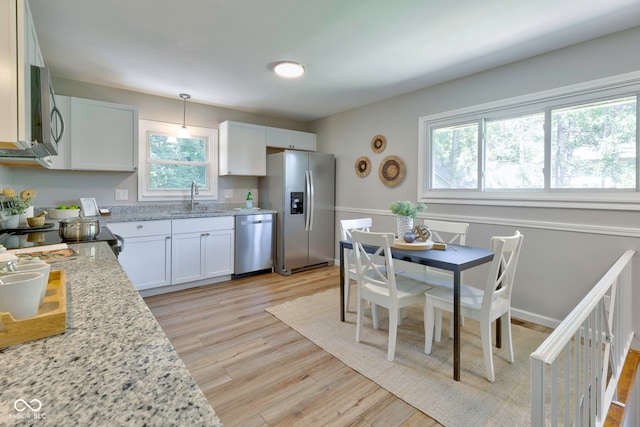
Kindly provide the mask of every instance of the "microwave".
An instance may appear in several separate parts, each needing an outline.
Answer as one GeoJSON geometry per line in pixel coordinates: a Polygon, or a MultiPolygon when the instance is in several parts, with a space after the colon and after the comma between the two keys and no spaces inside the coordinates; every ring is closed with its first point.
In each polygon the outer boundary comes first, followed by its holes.
{"type": "Polygon", "coordinates": [[[47,68],[32,65],[30,71],[31,82],[30,95],[31,140],[28,148],[22,149],[0,148],[0,158],[13,158],[17,160],[21,158],[30,159],[39,159],[58,154],[58,146],[64,132],[64,121],[61,113],[55,103],[54,93],[51,83],[49,72],[47,68]]]}

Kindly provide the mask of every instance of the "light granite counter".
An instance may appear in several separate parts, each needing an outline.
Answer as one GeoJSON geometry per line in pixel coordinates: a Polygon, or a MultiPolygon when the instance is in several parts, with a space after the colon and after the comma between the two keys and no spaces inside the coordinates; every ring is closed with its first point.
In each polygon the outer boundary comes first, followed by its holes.
{"type": "Polygon", "coordinates": [[[67,282],[67,330],[65,334],[13,346],[0,351],[0,426],[221,426],[219,419],[141,297],[134,288],[105,242],[68,245],[79,254],[77,258],[52,264],[52,269],[65,269],[67,282]]]}
{"type": "MultiPolygon", "coordinates": [[[[102,216],[100,219],[101,223],[161,220],[230,216],[278,213],[274,210],[257,208],[249,209],[244,208],[242,204],[199,203],[192,212],[181,204],[161,205],[132,205],[110,206],[105,207],[112,213],[108,216],[102,216]]],[[[35,210],[38,211],[55,209],[48,207],[40,207],[35,210]]]]}

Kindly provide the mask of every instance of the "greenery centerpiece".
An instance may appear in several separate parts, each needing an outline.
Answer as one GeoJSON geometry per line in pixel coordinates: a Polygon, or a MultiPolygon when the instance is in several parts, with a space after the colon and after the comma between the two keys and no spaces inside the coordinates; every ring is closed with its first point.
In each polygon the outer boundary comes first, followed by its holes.
{"type": "Polygon", "coordinates": [[[33,210],[32,201],[36,193],[34,189],[23,190],[18,196],[12,188],[2,189],[2,193],[6,198],[6,209],[3,213],[3,220],[7,220],[6,228],[17,228],[20,223],[26,224],[26,218],[32,216],[33,216],[33,210]],[[11,218],[4,218],[7,216],[11,218]]]}
{"type": "Polygon", "coordinates": [[[413,231],[413,220],[416,218],[417,214],[426,210],[426,206],[424,204],[420,203],[415,204],[409,200],[405,201],[399,201],[391,203],[390,208],[391,212],[397,215],[397,237],[402,239],[406,232],[413,231]]]}

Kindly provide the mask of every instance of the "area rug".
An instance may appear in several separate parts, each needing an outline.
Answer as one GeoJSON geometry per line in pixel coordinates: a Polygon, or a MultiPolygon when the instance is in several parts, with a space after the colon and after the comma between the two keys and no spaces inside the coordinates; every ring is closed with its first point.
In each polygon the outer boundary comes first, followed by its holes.
{"type": "Polygon", "coordinates": [[[424,354],[423,316],[421,307],[409,307],[398,333],[395,360],[390,362],[386,360],[388,331],[385,309],[379,309],[381,315],[380,330],[372,329],[370,311],[366,311],[361,343],[355,343],[355,305],[353,296],[345,322],[339,322],[339,288],[326,291],[265,309],[270,313],[311,341],[355,370],[414,407],[446,426],[530,426],[530,404],[529,355],[547,338],[546,334],[515,325],[512,326],[515,362],[511,364],[506,361],[506,350],[494,348],[495,383],[486,380],[478,322],[466,318],[461,337],[461,382],[453,381],[453,340],[448,337],[448,319],[445,313],[441,343],[434,343],[431,356],[424,354]]]}

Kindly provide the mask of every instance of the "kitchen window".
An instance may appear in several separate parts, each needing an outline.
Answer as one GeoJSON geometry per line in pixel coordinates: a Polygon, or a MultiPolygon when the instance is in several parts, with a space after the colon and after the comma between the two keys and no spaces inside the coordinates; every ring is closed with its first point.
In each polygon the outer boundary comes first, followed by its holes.
{"type": "Polygon", "coordinates": [[[640,209],[640,181],[638,147],[638,116],[637,101],[640,90],[640,81],[635,80],[596,87],[583,87],[578,90],[554,91],[540,95],[501,102],[419,119],[419,201],[434,203],[573,206],[580,207],[603,207],[602,203],[619,203],[630,209],[640,209]]]}
{"type": "Polygon", "coordinates": [[[218,167],[217,154],[218,150],[217,129],[204,128],[189,126],[190,138],[176,138],[180,125],[146,120],[140,120],[139,126],[140,138],[139,154],[140,166],[138,176],[138,192],[140,201],[166,201],[185,200],[190,196],[191,183],[195,180],[198,185],[198,200],[217,200],[218,176],[218,167]]]}

